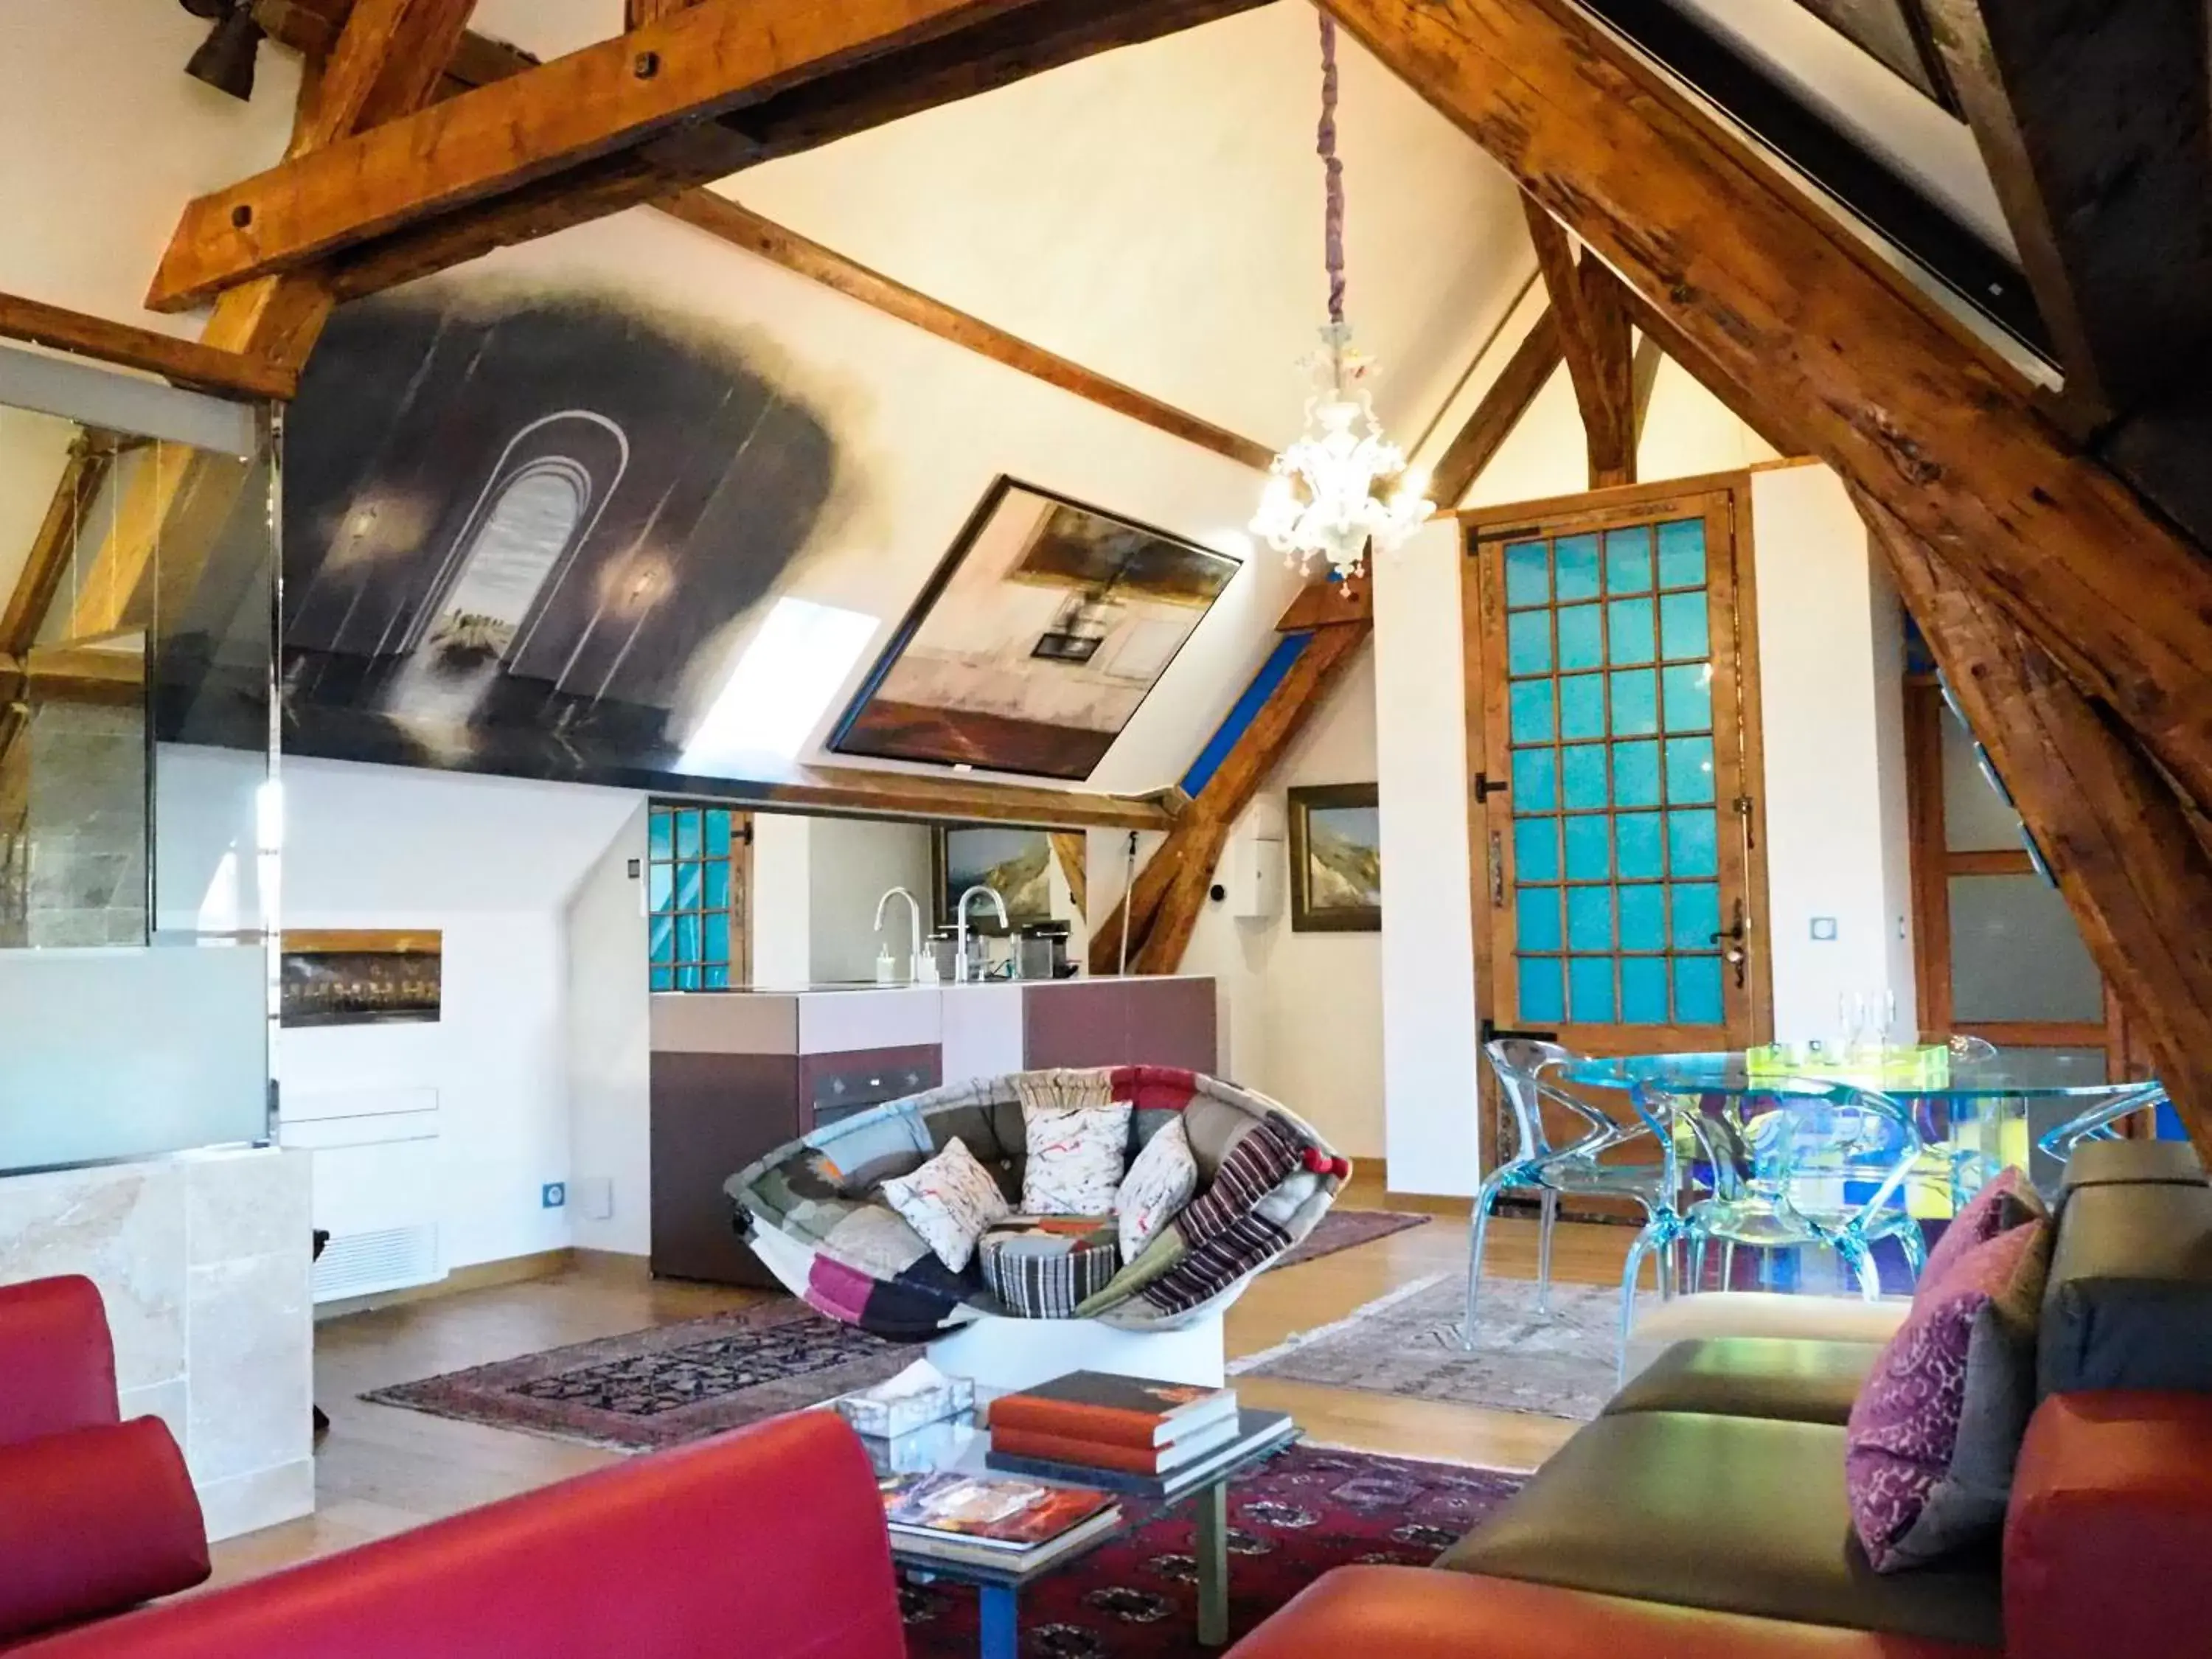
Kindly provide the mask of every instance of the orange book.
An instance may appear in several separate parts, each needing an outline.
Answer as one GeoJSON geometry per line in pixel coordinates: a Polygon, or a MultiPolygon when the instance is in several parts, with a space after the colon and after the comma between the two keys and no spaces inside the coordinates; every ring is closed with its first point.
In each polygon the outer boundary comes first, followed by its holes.
{"type": "Polygon", "coordinates": [[[990,1446],[992,1453],[1044,1462],[1115,1471],[1151,1477],[1163,1475],[1236,1437],[1237,1425],[1228,1419],[1164,1447],[1145,1449],[1012,1429],[994,1429],[990,1446]]]}
{"type": "Polygon", "coordinates": [[[1000,1397],[989,1405],[989,1420],[996,1449],[1008,1450],[1000,1437],[1005,1430],[1084,1443],[1087,1447],[1118,1447],[1149,1454],[1236,1413],[1236,1395],[1227,1389],[1165,1382],[1080,1370],[1018,1394],[1000,1397]]]}

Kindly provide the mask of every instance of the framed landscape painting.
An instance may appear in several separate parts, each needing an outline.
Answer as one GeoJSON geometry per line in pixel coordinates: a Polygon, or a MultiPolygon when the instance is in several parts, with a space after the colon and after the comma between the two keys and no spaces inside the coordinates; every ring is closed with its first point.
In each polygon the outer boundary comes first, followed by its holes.
{"type": "Polygon", "coordinates": [[[1241,566],[1236,558],[1004,477],[995,483],[866,682],[830,745],[842,754],[954,765],[1070,781],[1087,779],[1241,566]]]}
{"type": "Polygon", "coordinates": [[[1293,931],[1379,931],[1382,925],[1378,791],[1375,784],[1294,787],[1288,792],[1289,844],[1293,931]]]}

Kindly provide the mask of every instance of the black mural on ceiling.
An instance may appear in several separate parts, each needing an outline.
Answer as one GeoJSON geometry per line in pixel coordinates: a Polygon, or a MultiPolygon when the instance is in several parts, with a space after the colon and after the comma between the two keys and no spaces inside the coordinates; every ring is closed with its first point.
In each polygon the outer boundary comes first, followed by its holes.
{"type": "Polygon", "coordinates": [[[773,383],[726,336],[591,294],[500,291],[453,283],[358,302],[338,312],[313,356],[289,416],[285,489],[284,691],[288,748],[319,755],[648,785],[678,766],[670,710],[697,688],[732,622],[771,591],[821,520],[834,488],[838,449],[822,417],[773,383]]]}

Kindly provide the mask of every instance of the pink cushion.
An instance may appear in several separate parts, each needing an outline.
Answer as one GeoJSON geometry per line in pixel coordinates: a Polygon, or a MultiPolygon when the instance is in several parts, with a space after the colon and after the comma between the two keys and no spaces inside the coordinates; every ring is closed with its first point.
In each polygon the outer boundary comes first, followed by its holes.
{"type": "Polygon", "coordinates": [[[1920,1565],[1990,1538],[2002,1529],[2014,1461],[2034,1402],[2034,1325],[2048,1269],[2051,1224],[2039,1219],[1959,1249],[1923,1279],[1906,1321],[1884,1348],[1850,1413],[1847,1426],[1846,1484],[1854,1526],[1873,1565],[1881,1572],[1920,1565]]]}
{"type": "Polygon", "coordinates": [[[1923,1286],[1940,1279],[1966,1251],[2012,1228],[2048,1213],[2040,1198],[2021,1170],[2009,1165],[1989,1181],[1958,1213],[1932,1246],[1919,1282],[1923,1286]]]}

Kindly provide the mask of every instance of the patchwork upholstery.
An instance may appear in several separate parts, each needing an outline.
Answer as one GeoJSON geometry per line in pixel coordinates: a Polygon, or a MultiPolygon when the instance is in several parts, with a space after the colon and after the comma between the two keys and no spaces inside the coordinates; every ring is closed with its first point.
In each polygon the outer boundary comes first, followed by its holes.
{"type": "MultiPolygon", "coordinates": [[[[1214,1079],[1176,1067],[1130,1066],[1017,1074],[949,1085],[832,1122],[737,1173],[725,1185],[740,1236],[761,1240],[761,1255],[793,1291],[824,1314],[894,1340],[927,1342],[974,1320],[1059,1300],[1063,1286],[1053,1270],[1024,1260],[1011,1299],[987,1277],[981,1255],[955,1273],[883,1198],[884,1182],[908,1176],[959,1139],[1016,1211],[1021,1209],[1028,1146],[1024,1103],[1105,1102],[1127,1109],[1126,1165],[1170,1123],[1180,1123],[1198,1172],[1195,1198],[1131,1260],[1109,1273],[1097,1259],[1070,1266],[1064,1289],[1078,1297],[1073,1314],[1132,1330],[1176,1328],[1227,1304],[1253,1275],[1308,1235],[1327,1211],[1351,1168],[1314,1130],[1279,1103],[1214,1079]]],[[[1114,1218],[1100,1217],[1101,1237],[1118,1261],[1114,1218]]]]}

